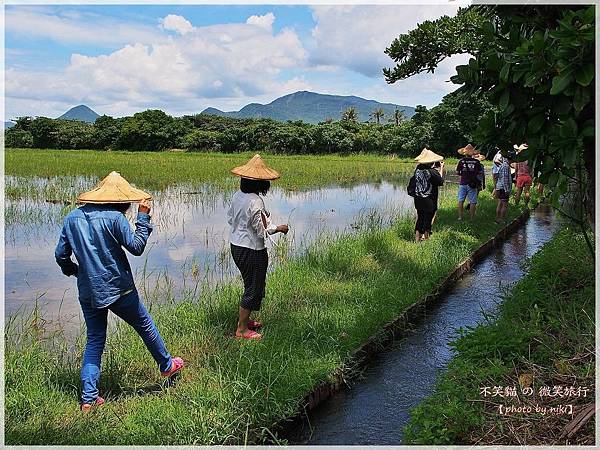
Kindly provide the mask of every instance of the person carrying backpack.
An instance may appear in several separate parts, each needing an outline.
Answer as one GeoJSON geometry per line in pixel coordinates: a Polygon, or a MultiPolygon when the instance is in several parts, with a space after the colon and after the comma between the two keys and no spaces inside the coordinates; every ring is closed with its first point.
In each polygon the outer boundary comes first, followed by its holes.
{"type": "Polygon", "coordinates": [[[425,148],[415,160],[419,163],[409,185],[409,194],[413,193],[415,207],[417,214],[417,219],[415,227],[415,241],[420,242],[429,238],[431,231],[433,218],[436,212],[437,208],[438,188],[444,183],[443,176],[443,157],[425,148]],[[435,163],[440,163],[439,170],[433,167],[435,163]]]}

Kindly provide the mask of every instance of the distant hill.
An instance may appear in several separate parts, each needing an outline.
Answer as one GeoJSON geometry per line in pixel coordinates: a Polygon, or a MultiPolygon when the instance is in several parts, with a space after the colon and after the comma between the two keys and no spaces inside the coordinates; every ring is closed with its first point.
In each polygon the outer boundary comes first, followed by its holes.
{"type": "Polygon", "coordinates": [[[17,123],[10,121],[5,121],[4,124],[4,128],[7,129],[12,127],[17,123]]]}
{"type": "Polygon", "coordinates": [[[101,116],[90,108],[84,105],[80,105],[70,109],[57,119],[73,120],[77,120],[92,123],[96,122],[94,121],[101,116]]]}
{"type": "Polygon", "coordinates": [[[305,91],[300,91],[279,98],[266,105],[255,103],[248,104],[238,111],[223,112],[215,108],[206,108],[202,113],[237,118],[270,118],[281,121],[294,120],[302,120],[309,123],[318,123],[330,118],[334,120],[339,120],[342,114],[347,108],[352,107],[356,108],[360,122],[368,121],[373,110],[380,108],[385,112],[381,123],[386,123],[389,119],[393,119],[395,108],[404,111],[406,117],[410,118],[415,112],[414,107],[379,102],[354,96],[342,96],[322,94],[305,91]]]}

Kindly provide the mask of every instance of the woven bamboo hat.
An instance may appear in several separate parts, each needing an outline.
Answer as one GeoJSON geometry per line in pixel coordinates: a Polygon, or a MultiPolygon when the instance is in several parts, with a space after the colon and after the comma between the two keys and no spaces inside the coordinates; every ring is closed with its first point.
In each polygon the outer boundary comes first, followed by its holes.
{"type": "Polygon", "coordinates": [[[479,151],[474,147],[470,144],[466,144],[468,145],[459,149],[458,148],[458,153],[464,156],[472,156],[480,153],[479,152],[479,151]]]}
{"type": "Polygon", "coordinates": [[[255,180],[274,180],[280,178],[280,174],[276,171],[267,166],[259,154],[257,154],[244,165],[236,167],[230,171],[232,173],[243,178],[255,180]]]}
{"type": "Polygon", "coordinates": [[[473,154],[473,158],[481,162],[482,161],[484,161],[486,159],[485,156],[479,153],[478,153],[474,155],[473,154]]]}
{"type": "Polygon", "coordinates": [[[415,162],[416,161],[421,164],[426,164],[438,162],[443,161],[444,157],[426,148],[424,148],[420,155],[415,158],[415,162]]]}
{"type": "Polygon", "coordinates": [[[101,181],[95,188],[90,191],[80,194],[77,199],[79,203],[92,203],[96,204],[115,203],[125,203],[138,202],[142,200],[149,200],[153,197],[145,192],[132,186],[117,172],[113,171],[101,181]]]}
{"type": "Polygon", "coordinates": [[[415,161],[419,161],[422,156],[424,156],[426,150],[427,150],[429,149],[425,148],[420,152],[420,154],[414,158],[415,161]]]}

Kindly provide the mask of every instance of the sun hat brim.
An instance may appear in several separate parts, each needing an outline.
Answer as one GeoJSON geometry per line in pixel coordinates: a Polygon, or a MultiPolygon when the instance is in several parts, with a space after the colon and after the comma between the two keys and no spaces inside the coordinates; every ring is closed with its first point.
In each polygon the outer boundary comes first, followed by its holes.
{"type": "Polygon", "coordinates": [[[77,198],[77,203],[107,204],[105,203],[129,203],[152,199],[152,195],[134,187],[117,172],[113,171],[101,181],[94,189],[80,194],[77,198]]]}
{"type": "Polygon", "coordinates": [[[257,154],[246,163],[231,170],[231,173],[237,176],[253,180],[274,180],[280,178],[280,174],[272,168],[268,167],[261,157],[257,154]]]}
{"type": "Polygon", "coordinates": [[[422,154],[417,161],[420,164],[428,164],[438,162],[440,162],[444,160],[443,156],[439,155],[432,151],[427,149],[425,149],[422,154]]]}

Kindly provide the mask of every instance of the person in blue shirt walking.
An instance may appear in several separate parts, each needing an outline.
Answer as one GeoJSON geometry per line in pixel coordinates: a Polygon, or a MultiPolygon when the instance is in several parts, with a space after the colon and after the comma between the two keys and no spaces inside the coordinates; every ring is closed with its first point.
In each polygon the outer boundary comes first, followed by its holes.
{"type": "Polygon", "coordinates": [[[170,377],[183,368],[185,362],[179,357],[171,357],[151,317],[140,299],[133,280],[132,271],[124,249],[136,256],[142,255],[152,228],[150,221],[150,195],[133,187],[116,172],[111,172],[96,188],[79,196],[78,201],[84,205],[74,210],[65,218],[62,230],[55,252],[55,259],[65,276],[76,276],[80,303],[87,329],[87,341],[84,353],[81,374],[82,387],[81,410],[86,413],[95,405],[102,405],[105,401],[99,394],[98,388],[102,355],[106,340],[108,311],[111,311],[132,326],[141,337],[164,377],[170,377]],[[125,214],[132,202],[139,202],[135,233],[131,229],[125,214]],[[74,254],[77,264],[70,258],[74,254]]]}

